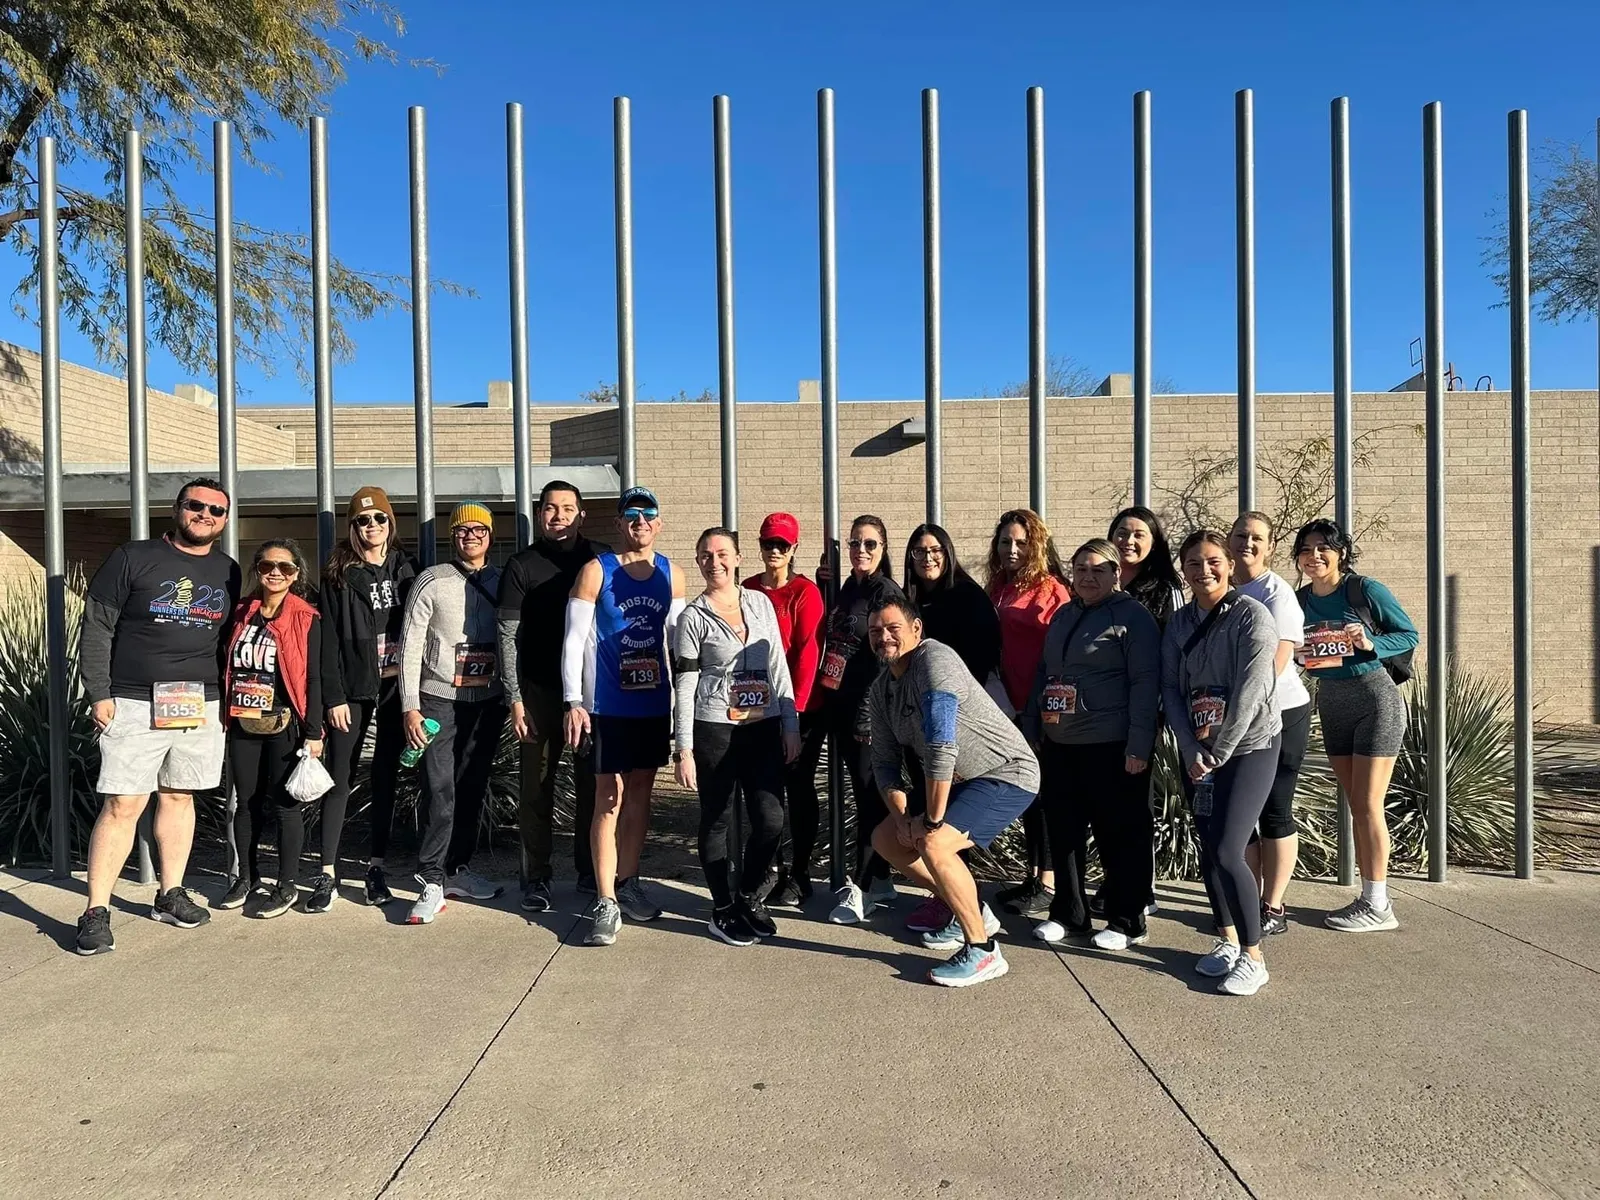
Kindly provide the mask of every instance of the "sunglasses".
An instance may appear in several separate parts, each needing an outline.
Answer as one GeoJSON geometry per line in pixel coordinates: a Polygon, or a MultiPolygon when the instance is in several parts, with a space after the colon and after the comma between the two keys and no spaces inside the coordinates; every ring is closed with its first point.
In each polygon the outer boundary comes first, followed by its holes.
{"type": "Polygon", "coordinates": [[[850,539],[847,544],[851,550],[865,550],[869,552],[878,550],[882,543],[873,539],[850,539]]]}
{"type": "Polygon", "coordinates": [[[353,519],[353,524],[360,528],[365,528],[375,525],[381,528],[387,526],[389,520],[387,514],[379,513],[363,514],[353,519]]]}
{"type": "Polygon", "coordinates": [[[792,544],[782,539],[774,538],[760,540],[760,547],[763,552],[769,552],[788,553],[792,548],[792,544]]]}
{"type": "Polygon", "coordinates": [[[183,510],[196,514],[208,513],[215,518],[222,518],[227,516],[229,510],[226,506],[211,504],[194,499],[186,499],[180,504],[183,510]]]}
{"type": "Polygon", "coordinates": [[[660,513],[659,507],[630,507],[622,510],[621,517],[629,523],[640,520],[653,521],[659,517],[660,513]]]}
{"type": "Polygon", "coordinates": [[[490,537],[491,530],[483,525],[458,526],[452,531],[456,536],[474,540],[490,537]]]}
{"type": "Polygon", "coordinates": [[[264,578],[275,573],[291,579],[300,573],[300,569],[292,561],[278,560],[262,560],[256,564],[257,574],[264,578]]]}

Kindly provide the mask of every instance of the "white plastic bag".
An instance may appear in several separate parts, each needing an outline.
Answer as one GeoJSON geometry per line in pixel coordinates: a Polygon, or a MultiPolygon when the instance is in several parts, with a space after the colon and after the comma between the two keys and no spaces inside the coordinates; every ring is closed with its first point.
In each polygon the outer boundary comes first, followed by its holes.
{"type": "Polygon", "coordinates": [[[333,787],[334,781],[320,759],[311,757],[303,748],[298,753],[300,760],[285,782],[285,790],[290,797],[300,803],[309,803],[319,798],[333,787]]]}

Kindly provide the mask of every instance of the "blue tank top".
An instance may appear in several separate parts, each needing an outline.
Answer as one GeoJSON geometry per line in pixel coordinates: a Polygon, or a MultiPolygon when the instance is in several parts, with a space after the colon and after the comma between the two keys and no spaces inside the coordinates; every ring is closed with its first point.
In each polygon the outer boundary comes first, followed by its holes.
{"type": "Polygon", "coordinates": [[[671,712],[671,689],[667,674],[668,656],[665,634],[666,619],[672,600],[671,572],[666,556],[655,555],[653,573],[643,581],[635,580],[621,565],[613,552],[597,557],[603,574],[595,614],[594,712],[604,715],[630,717],[664,717],[671,712]]]}

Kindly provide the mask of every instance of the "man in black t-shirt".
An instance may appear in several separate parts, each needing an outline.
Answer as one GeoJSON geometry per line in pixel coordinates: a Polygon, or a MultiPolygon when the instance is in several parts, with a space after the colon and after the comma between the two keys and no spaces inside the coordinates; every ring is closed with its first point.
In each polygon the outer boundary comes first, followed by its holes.
{"type": "Polygon", "coordinates": [[[89,842],[87,910],[78,923],[77,952],[89,956],[114,949],[108,906],[111,892],[133,846],[137,823],[153,792],[159,795],[153,830],[159,850],[160,887],[151,912],[153,919],[188,929],[207,922],[210,912],[194,902],[182,885],[194,831],[193,793],[219,785],[225,750],[218,691],[224,634],[240,595],[240,566],[215,546],[229,517],[230,498],[217,480],[196,478],[183,486],[174,507],[174,529],[160,538],[131,542],[115,549],[92,579],[85,600],[80,641],[80,670],[100,736],[101,767],[97,789],[105,798],[89,842]]]}
{"type": "MultiPolygon", "coordinates": [[[[524,849],[523,909],[546,912],[551,906],[550,894],[552,825],[558,763],[565,743],[560,675],[560,660],[567,600],[582,565],[610,549],[578,533],[585,515],[578,487],[557,479],[542,489],[539,513],[541,537],[509,560],[503,571],[498,603],[501,674],[511,708],[512,729],[522,743],[519,823],[524,849]]],[[[573,754],[576,809],[573,854],[580,890],[594,891],[589,833],[594,807],[594,772],[590,754],[573,754]]]]}

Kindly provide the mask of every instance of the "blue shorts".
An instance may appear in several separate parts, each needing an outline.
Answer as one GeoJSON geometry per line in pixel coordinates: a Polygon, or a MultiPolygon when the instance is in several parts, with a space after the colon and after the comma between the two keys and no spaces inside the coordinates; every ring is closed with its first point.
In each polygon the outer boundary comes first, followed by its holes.
{"type": "Polygon", "coordinates": [[[1036,796],[1013,784],[989,778],[979,778],[953,784],[944,816],[945,822],[968,836],[975,845],[985,849],[1030,806],[1036,796]]]}

